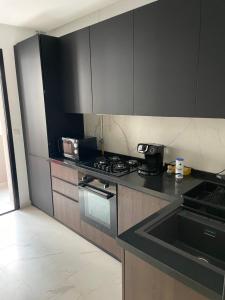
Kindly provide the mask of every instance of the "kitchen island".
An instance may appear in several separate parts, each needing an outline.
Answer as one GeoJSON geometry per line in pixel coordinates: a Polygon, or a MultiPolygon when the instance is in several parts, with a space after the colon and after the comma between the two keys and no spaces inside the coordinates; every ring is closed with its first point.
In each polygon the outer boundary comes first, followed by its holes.
{"type": "Polygon", "coordinates": [[[225,227],[224,222],[220,222],[194,213],[185,208],[182,200],[178,200],[167,206],[121,234],[118,238],[119,245],[124,249],[123,266],[123,290],[124,300],[177,300],[181,299],[188,300],[224,299],[224,280],[225,276],[223,248],[223,238],[225,227]],[[202,245],[201,253],[199,250],[199,245],[202,245]]]}

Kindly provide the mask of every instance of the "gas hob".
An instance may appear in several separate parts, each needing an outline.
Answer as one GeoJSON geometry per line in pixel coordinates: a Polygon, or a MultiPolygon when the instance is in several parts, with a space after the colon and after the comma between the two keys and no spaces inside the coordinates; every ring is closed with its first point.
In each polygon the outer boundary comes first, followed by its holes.
{"type": "Polygon", "coordinates": [[[89,162],[81,163],[86,166],[84,167],[92,170],[97,171],[101,173],[115,176],[119,177],[132,172],[137,171],[137,169],[140,164],[138,160],[133,158],[126,157],[119,155],[115,154],[117,155],[110,155],[97,157],[89,162]]]}

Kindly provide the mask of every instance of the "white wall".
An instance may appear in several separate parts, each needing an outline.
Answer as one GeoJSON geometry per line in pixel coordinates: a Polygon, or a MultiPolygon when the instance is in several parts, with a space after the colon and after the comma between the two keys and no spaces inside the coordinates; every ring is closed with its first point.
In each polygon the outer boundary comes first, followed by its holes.
{"type": "MultiPolygon", "coordinates": [[[[208,119],[186,118],[166,118],[137,116],[111,116],[103,115],[105,150],[113,152],[126,154],[138,157],[144,157],[136,151],[137,144],[141,142],[149,143],[153,142],[157,143],[161,143],[167,146],[165,153],[165,161],[169,162],[173,160],[178,156],[184,157],[186,164],[197,169],[213,172],[217,172],[225,168],[225,119],[208,119]]],[[[100,117],[90,113],[90,115],[85,115],[85,135],[100,136],[100,117]]]]}
{"type": "Polygon", "coordinates": [[[136,8],[150,3],[155,1],[157,0],[121,0],[113,4],[86,16],[78,19],[54,30],[49,32],[49,34],[56,36],[61,36],[63,35],[74,31],[94,24],[104,20],[123,13],[125,12],[136,8]]]}
{"type": "Polygon", "coordinates": [[[14,145],[17,171],[19,190],[20,199],[21,203],[21,207],[23,207],[30,204],[27,176],[26,163],[25,159],[24,144],[22,132],[22,128],[20,112],[19,100],[15,66],[14,53],[13,46],[18,42],[34,34],[33,30],[18,28],[18,27],[2,25],[0,23],[0,47],[3,51],[7,85],[11,118],[13,134],[14,145]]]}

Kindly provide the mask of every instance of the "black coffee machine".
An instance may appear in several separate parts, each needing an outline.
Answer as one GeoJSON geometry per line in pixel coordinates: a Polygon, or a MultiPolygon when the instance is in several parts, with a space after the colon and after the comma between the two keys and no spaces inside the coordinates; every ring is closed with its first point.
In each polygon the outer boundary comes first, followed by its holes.
{"type": "Polygon", "coordinates": [[[145,155],[145,162],[141,165],[138,168],[138,173],[141,175],[159,175],[163,170],[163,163],[164,149],[164,145],[157,144],[151,143],[153,144],[147,144],[139,143],[137,147],[137,151],[145,155]]]}

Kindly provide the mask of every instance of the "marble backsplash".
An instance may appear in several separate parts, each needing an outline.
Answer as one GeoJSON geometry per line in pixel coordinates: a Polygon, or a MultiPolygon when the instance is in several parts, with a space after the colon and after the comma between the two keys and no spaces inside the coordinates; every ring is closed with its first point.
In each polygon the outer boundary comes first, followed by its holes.
{"type": "MultiPolygon", "coordinates": [[[[103,127],[104,149],[112,152],[125,154],[138,157],[144,157],[136,152],[137,144],[141,142],[148,143],[160,143],[166,145],[165,154],[165,161],[169,162],[173,160],[178,156],[184,157],[186,165],[190,166],[196,169],[212,172],[218,172],[225,168],[225,119],[210,119],[188,118],[167,118],[139,116],[125,116],[103,115],[103,127]]],[[[100,139],[101,129],[101,116],[93,114],[87,114],[84,116],[85,130],[85,134],[91,136],[96,136],[100,139]]]]}

